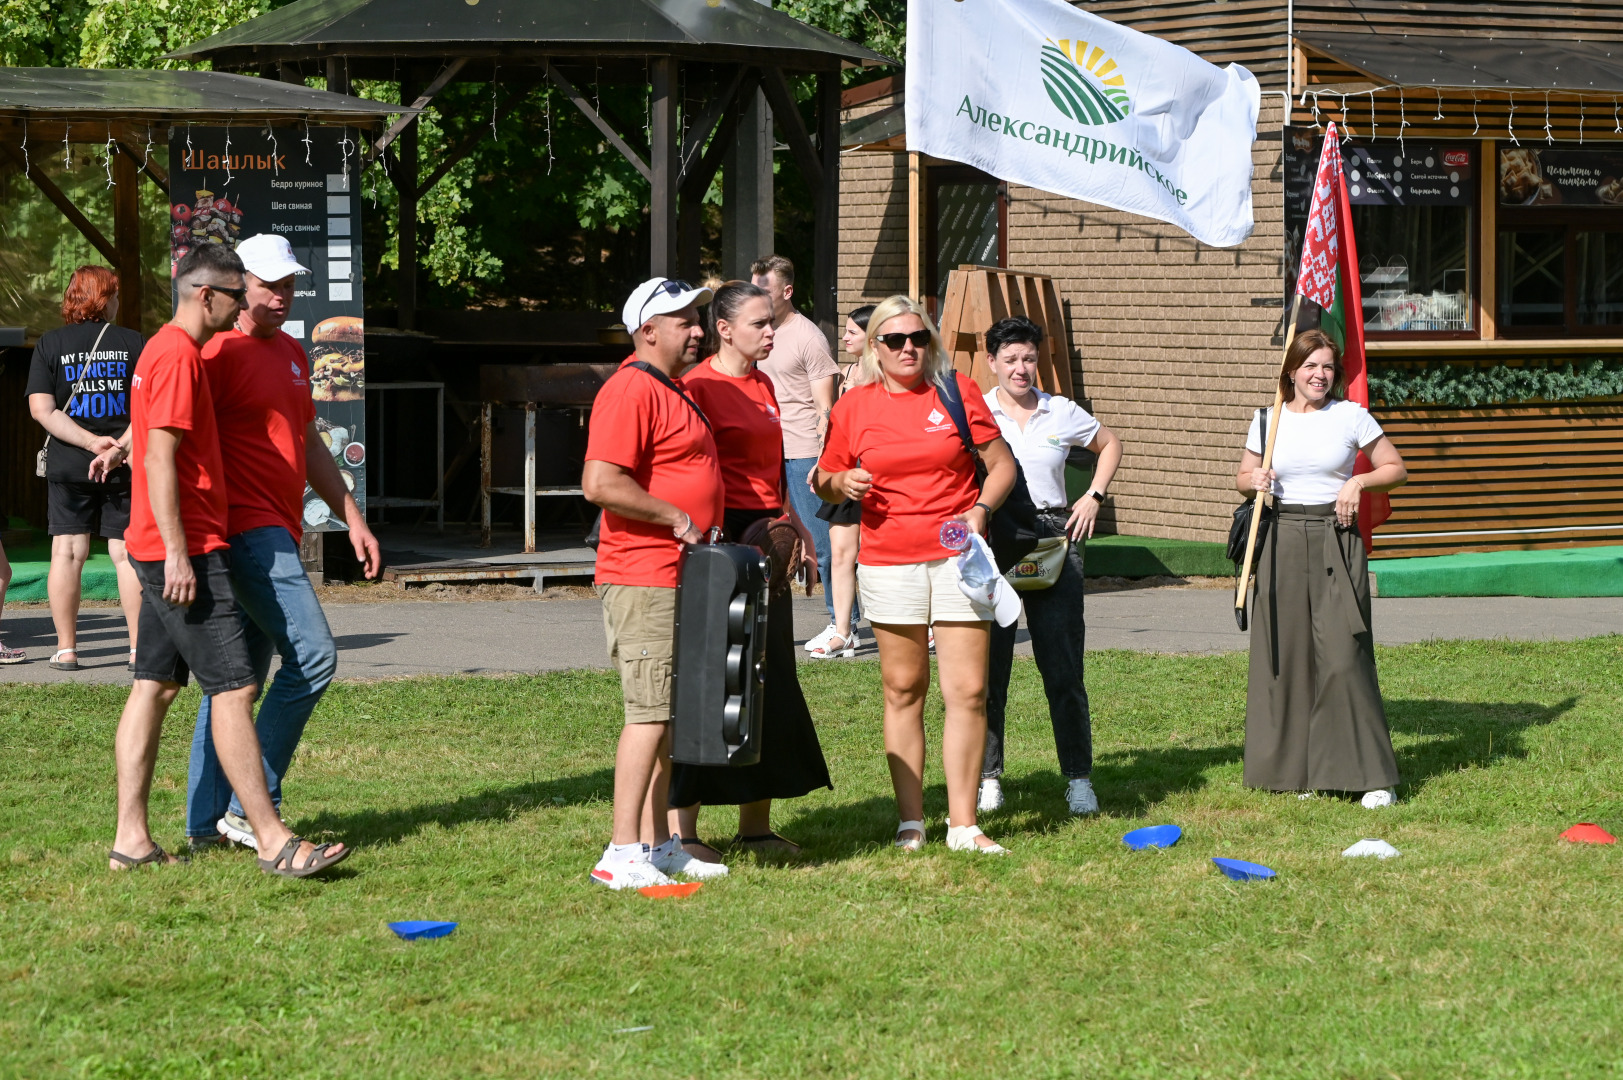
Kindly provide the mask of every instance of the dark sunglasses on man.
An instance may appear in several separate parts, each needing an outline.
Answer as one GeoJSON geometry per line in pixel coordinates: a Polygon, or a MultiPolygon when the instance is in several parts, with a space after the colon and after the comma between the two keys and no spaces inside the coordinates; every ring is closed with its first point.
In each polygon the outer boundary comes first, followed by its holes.
{"type": "Polygon", "coordinates": [[[877,335],[875,339],[892,352],[899,351],[905,343],[911,341],[916,348],[922,349],[927,347],[931,340],[931,332],[927,329],[922,329],[908,334],[900,333],[890,333],[877,335]]]}
{"type": "Polygon", "coordinates": [[[247,291],[246,287],[232,288],[205,282],[193,283],[191,287],[198,288],[208,288],[230,297],[239,303],[244,302],[247,291]]]}
{"type": "Polygon", "coordinates": [[[683,293],[695,290],[693,286],[684,281],[676,279],[667,279],[662,281],[643,303],[638,314],[640,319],[645,312],[648,304],[662,291],[672,297],[680,297],[683,293]]]}

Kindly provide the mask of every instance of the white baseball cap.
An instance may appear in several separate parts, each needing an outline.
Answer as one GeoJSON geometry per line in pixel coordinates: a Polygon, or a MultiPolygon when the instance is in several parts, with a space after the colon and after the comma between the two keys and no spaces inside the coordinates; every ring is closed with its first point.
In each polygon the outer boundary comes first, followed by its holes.
{"type": "Polygon", "coordinates": [[[708,303],[713,295],[710,289],[691,285],[685,281],[656,277],[644,282],[635,288],[623,307],[623,322],[628,333],[633,333],[654,316],[676,312],[692,305],[708,303]]]}
{"type": "Polygon", "coordinates": [[[1005,576],[998,572],[993,554],[983,538],[971,533],[970,543],[956,559],[959,576],[959,587],[962,593],[976,604],[992,609],[999,625],[1006,627],[1014,625],[1019,619],[1022,608],[1019,596],[1005,576]]]}
{"type": "Polygon", "coordinates": [[[294,256],[288,239],[282,235],[260,233],[239,242],[235,250],[247,270],[266,283],[279,281],[291,275],[310,273],[309,269],[298,263],[294,256]]]}

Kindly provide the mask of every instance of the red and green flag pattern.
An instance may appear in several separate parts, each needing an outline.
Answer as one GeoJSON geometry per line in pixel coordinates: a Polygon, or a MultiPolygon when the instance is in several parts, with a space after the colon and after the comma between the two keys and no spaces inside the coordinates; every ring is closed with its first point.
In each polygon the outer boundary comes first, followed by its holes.
{"type": "MultiPolygon", "coordinates": [[[[1356,241],[1351,224],[1350,199],[1343,172],[1336,125],[1331,121],[1326,131],[1308,214],[1296,293],[1321,309],[1320,328],[1339,345],[1349,399],[1368,409],[1369,401],[1360,280],[1357,270],[1356,241]]],[[[1371,551],[1373,530],[1390,517],[1390,500],[1385,494],[1363,494],[1358,519],[1366,553],[1371,551]]],[[[1371,471],[1374,467],[1365,454],[1358,453],[1353,474],[1371,471]]]]}

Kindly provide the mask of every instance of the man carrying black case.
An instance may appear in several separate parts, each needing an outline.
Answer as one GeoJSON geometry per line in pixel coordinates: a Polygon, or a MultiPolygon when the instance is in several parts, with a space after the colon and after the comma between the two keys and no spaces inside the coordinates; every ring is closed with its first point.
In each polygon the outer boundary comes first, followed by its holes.
{"type": "Polygon", "coordinates": [[[698,543],[723,518],[723,480],[709,423],[681,387],[679,374],[695,361],[704,335],[697,307],[709,301],[711,290],[657,277],[634,289],[622,312],[636,351],[599,390],[593,405],[582,488],[588,500],[603,509],[596,568],[609,654],[620,673],[626,719],[616,754],[612,838],[590,879],[617,890],[669,883],[669,874],[715,878],[727,873],[725,865],[692,859],[670,836],[666,814],[670,773],[670,706],[678,566],[683,545],[698,543]]]}

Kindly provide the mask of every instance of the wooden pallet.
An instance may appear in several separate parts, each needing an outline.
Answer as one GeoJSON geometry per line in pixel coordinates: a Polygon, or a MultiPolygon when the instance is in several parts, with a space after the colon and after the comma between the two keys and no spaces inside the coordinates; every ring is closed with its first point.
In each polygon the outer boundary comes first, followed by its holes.
{"type": "Polygon", "coordinates": [[[515,563],[496,563],[475,560],[471,561],[446,561],[385,567],[381,579],[404,585],[419,585],[433,582],[458,583],[517,581],[530,580],[535,591],[542,592],[546,579],[565,577],[592,577],[595,572],[595,562],[567,561],[550,561],[515,563]]]}
{"type": "Polygon", "coordinates": [[[1055,286],[1050,276],[994,267],[964,265],[950,272],[940,323],[941,338],[958,371],[971,376],[985,392],[996,383],[988,364],[985,346],[985,333],[994,323],[1006,317],[1024,315],[1043,329],[1046,337],[1039,347],[1039,388],[1053,394],[1074,398],[1069,335],[1055,286]]]}

